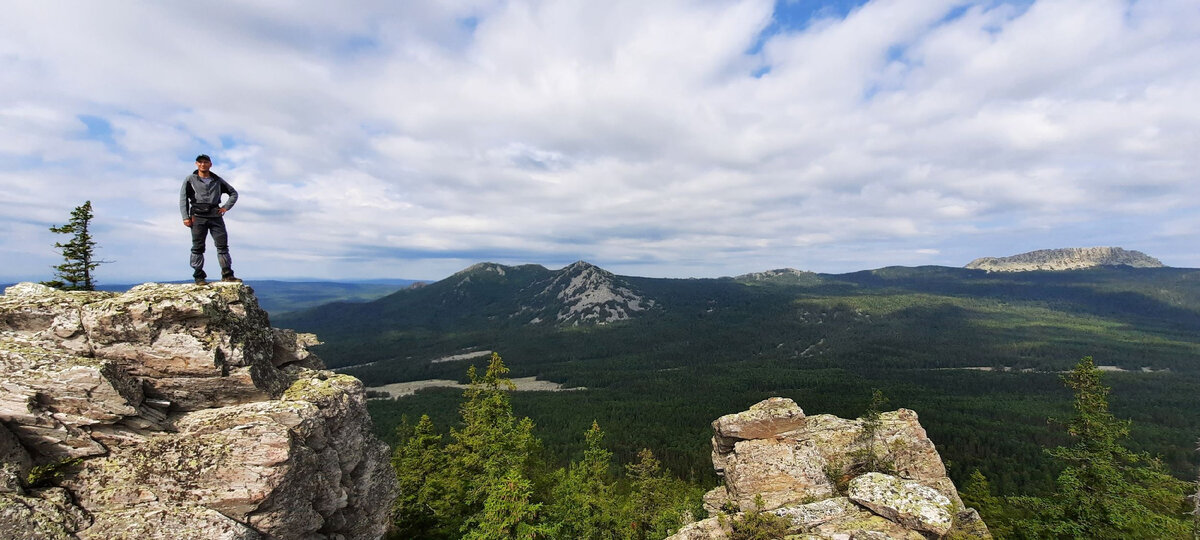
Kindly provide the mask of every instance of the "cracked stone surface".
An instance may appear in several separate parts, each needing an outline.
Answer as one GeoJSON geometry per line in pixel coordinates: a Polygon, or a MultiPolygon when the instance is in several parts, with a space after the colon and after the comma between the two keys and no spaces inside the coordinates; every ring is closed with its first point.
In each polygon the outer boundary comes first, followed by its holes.
{"type": "Polygon", "coordinates": [[[935,446],[921,426],[915,411],[904,409],[881,413],[876,429],[867,433],[863,419],[845,419],[830,415],[807,416],[790,398],[769,398],[739,413],[722,416],[713,422],[713,466],[725,481],[703,497],[710,517],[685,526],[669,540],[714,540],[730,538],[737,523],[749,513],[762,510],[788,520],[788,539],[922,539],[947,537],[992,538],[976,511],[964,507],[935,446]],[[876,462],[891,474],[868,470],[869,462],[876,462]]]}
{"type": "Polygon", "coordinates": [[[27,283],[8,288],[0,303],[0,530],[27,532],[29,538],[153,538],[168,530],[179,537],[235,539],[270,538],[380,538],[386,530],[388,511],[395,487],[386,447],[372,435],[362,385],[356,378],[330,373],[306,347],[318,343],[315,336],[272,327],[249,287],[236,283],[207,286],[146,284],[124,293],[65,292],[27,283]]]}

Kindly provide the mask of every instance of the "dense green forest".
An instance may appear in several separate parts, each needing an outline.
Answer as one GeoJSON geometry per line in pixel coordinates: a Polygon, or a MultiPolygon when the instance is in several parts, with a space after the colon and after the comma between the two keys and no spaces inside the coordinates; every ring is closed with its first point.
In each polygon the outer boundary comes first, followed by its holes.
{"type": "MultiPolygon", "coordinates": [[[[1064,420],[1070,413],[1070,392],[1059,379],[1081,357],[1092,356],[1098,365],[1128,370],[1108,373],[1114,415],[1134,421],[1129,447],[1156,455],[1179,478],[1195,478],[1200,402],[1200,270],[1111,267],[1065,272],[996,273],[943,267],[893,268],[839,275],[815,274],[771,280],[618,278],[621,284],[656,302],[654,307],[631,320],[596,326],[529,325],[510,316],[534,297],[531,284],[553,273],[539,266],[508,268],[507,274],[461,273],[443,281],[362,304],[332,304],[275,318],[275,325],[316,332],[325,343],[318,351],[328,364],[360,378],[368,385],[438,378],[463,380],[467,362],[430,362],[446,355],[476,350],[500,351],[515,377],[533,376],[586,390],[567,392],[519,392],[511,396],[515,412],[534,421],[549,457],[563,464],[583,453],[581,434],[596,420],[606,429],[608,445],[619,462],[631,462],[641,448],[649,448],[673,473],[706,486],[717,483],[709,461],[710,421],[771,396],[791,397],[808,412],[853,417],[865,409],[874,388],[884,391],[893,406],[915,409],[960,486],[978,468],[998,494],[1037,494],[1051,491],[1061,468],[1042,449],[1065,443],[1064,420]]],[[[393,442],[400,419],[429,414],[442,431],[454,423],[460,391],[430,389],[402,399],[370,402],[380,436],[393,442]]]]}
{"type": "Polygon", "coordinates": [[[397,429],[392,461],[399,485],[399,495],[392,505],[393,538],[459,538],[473,540],[524,538],[645,540],[662,539],[703,513],[700,501],[702,491],[695,485],[672,477],[647,448],[639,452],[636,460],[624,465],[625,474],[618,478],[612,454],[605,446],[603,429],[595,422],[578,437],[586,445],[582,455],[560,468],[547,460],[531,419],[514,414],[507,390],[513,387],[500,356],[493,353],[482,375],[473,367],[468,370],[469,385],[456,409],[458,420],[446,435],[438,432],[429,416],[423,414],[414,426],[406,421],[397,429]]]}
{"type": "MultiPolygon", "coordinates": [[[[648,448],[624,465],[625,475],[614,475],[614,457],[597,420],[582,434],[583,449],[566,464],[558,467],[547,455],[536,424],[514,412],[509,391],[514,388],[498,354],[492,354],[482,377],[474,366],[468,369],[469,386],[455,408],[456,418],[447,433],[439,432],[430,416],[424,413],[414,425],[405,417],[396,430],[392,462],[400,488],[393,506],[393,538],[535,538],[648,540],[666,537],[685,524],[705,517],[697,481],[674,478],[648,448]]],[[[1131,422],[1118,419],[1109,412],[1108,390],[1091,358],[1083,358],[1062,380],[1072,392],[1072,408],[1064,426],[1066,444],[1047,449],[1046,455],[1061,467],[1050,490],[1042,495],[1002,496],[995,494],[986,475],[976,468],[962,489],[963,502],[981,511],[996,538],[1187,538],[1200,533],[1200,516],[1190,517],[1187,496],[1196,489],[1195,484],[1171,477],[1157,458],[1127,448],[1131,422]]],[[[787,533],[788,521],[770,514],[752,512],[730,521],[733,540],[780,538],[787,533]]],[[[878,420],[884,394],[876,389],[861,418],[878,420]]],[[[871,471],[887,465],[869,460],[864,465],[871,471]]]]}

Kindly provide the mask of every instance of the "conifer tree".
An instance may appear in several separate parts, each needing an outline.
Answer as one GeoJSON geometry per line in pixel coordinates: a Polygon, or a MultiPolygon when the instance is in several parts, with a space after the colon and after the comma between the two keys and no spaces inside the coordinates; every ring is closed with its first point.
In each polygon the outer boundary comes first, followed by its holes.
{"type": "Polygon", "coordinates": [[[1012,531],[1010,525],[1014,518],[1007,513],[1001,498],[993,494],[990,483],[986,477],[979,469],[974,469],[963,488],[959,493],[965,506],[976,509],[985,520],[991,533],[996,538],[1007,538],[1012,537],[1012,531]]]}
{"type": "MultiPolygon", "coordinates": [[[[473,365],[468,371],[470,385],[464,394],[466,400],[460,409],[463,425],[461,429],[451,429],[451,443],[445,448],[450,460],[448,469],[457,486],[450,491],[460,504],[461,531],[466,534],[472,527],[491,526],[504,530],[509,515],[495,505],[501,504],[518,506],[528,502],[533,492],[524,490],[524,503],[505,499],[495,499],[507,485],[524,486],[528,481],[528,468],[538,440],[532,435],[534,424],[529,418],[515,419],[507,391],[516,388],[505,376],[509,371],[498,354],[493,353],[485,374],[480,378],[473,365]],[[487,508],[488,500],[492,500],[492,508],[487,508]],[[501,523],[488,519],[502,519],[501,523]]],[[[531,512],[518,513],[527,518],[535,514],[531,512]]]]}
{"type": "Polygon", "coordinates": [[[1057,480],[1057,491],[1049,498],[1017,498],[1011,499],[1033,515],[1016,523],[1017,534],[1022,537],[1118,539],[1135,538],[1182,538],[1191,535],[1191,524],[1186,518],[1185,496],[1190,484],[1171,477],[1160,462],[1142,454],[1135,454],[1120,444],[1128,436],[1130,423],[1116,418],[1109,412],[1107,396],[1110,390],[1101,383],[1101,373],[1095,366],[1091,357],[1085,357],[1065,379],[1074,392],[1074,416],[1067,426],[1073,445],[1052,449],[1050,453],[1066,465],[1057,480]]]}
{"type": "Polygon", "coordinates": [[[585,435],[586,448],[582,461],[571,463],[568,468],[558,470],[557,480],[552,490],[552,500],[548,508],[547,520],[556,525],[555,537],[585,540],[613,540],[621,538],[618,516],[619,509],[614,503],[614,489],[610,472],[612,454],[602,446],[604,434],[595,420],[585,435]]]}
{"type": "Polygon", "coordinates": [[[89,225],[94,216],[90,200],[71,211],[71,218],[68,223],[60,226],[51,226],[49,230],[55,233],[73,235],[66,243],[55,243],[55,247],[60,250],[65,262],[59,265],[54,266],[56,279],[42,284],[67,290],[94,290],[95,286],[92,271],[103,262],[94,259],[94,249],[96,244],[89,231],[89,225]]]}
{"type": "Polygon", "coordinates": [[[549,528],[538,520],[541,503],[532,503],[532,484],[519,468],[513,467],[501,478],[491,481],[485,489],[485,497],[482,511],[470,517],[464,525],[462,539],[467,540],[532,540],[548,537],[549,528]]]}
{"type": "MultiPolygon", "coordinates": [[[[1192,515],[1193,517],[1193,540],[1200,540],[1200,474],[1198,474],[1195,484],[1196,491],[1192,497],[1193,503],[1192,515]]],[[[1200,452],[1200,446],[1198,446],[1196,451],[1200,452]]]]}
{"type": "Polygon", "coordinates": [[[661,469],[661,464],[649,449],[643,449],[638,454],[638,461],[626,465],[627,476],[631,484],[631,488],[626,505],[626,520],[629,524],[627,538],[642,540],[664,538],[671,535],[683,524],[691,521],[695,509],[691,507],[692,495],[684,482],[671,478],[667,472],[661,469]]]}
{"type": "Polygon", "coordinates": [[[894,461],[886,444],[881,445],[878,439],[879,433],[882,426],[882,409],[888,404],[888,400],[880,389],[875,389],[872,394],[872,398],[867,410],[861,418],[862,422],[861,429],[854,442],[856,449],[850,454],[854,461],[862,467],[863,472],[877,472],[892,473],[894,468],[894,461]]]}
{"type": "Polygon", "coordinates": [[[457,529],[447,530],[441,527],[441,520],[454,511],[454,505],[447,495],[455,484],[446,477],[447,459],[441,444],[442,435],[437,435],[433,424],[428,415],[422,415],[417,425],[411,428],[405,421],[397,430],[401,438],[394,451],[391,463],[396,474],[399,494],[393,505],[393,519],[396,537],[452,538],[457,536],[457,529]]]}

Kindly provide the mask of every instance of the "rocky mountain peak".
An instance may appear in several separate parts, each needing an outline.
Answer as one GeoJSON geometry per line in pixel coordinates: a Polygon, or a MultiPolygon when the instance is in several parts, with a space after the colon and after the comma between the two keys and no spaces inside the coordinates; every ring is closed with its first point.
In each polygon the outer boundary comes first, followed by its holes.
{"type": "Polygon", "coordinates": [[[506,274],[507,267],[498,263],[484,262],[480,262],[472,265],[454,274],[456,276],[466,276],[479,273],[491,272],[501,276],[506,274]]]}
{"type": "Polygon", "coordinates": [[[535,295],[536,299],[552,301],[551,305],[555,308],[554,319],[557,324],[602,324],[629,319],[635,313],[648,310],[655,305],[654,301],[637,293],[624,280],[605,270],[584,261],[578,261],[555,273],[541,291],[535,295]]]}
{"type": "Polygon", "coordinates": [[[723,416],[713,422],[712,461],[724,484],[704,495],[705,507],[712,517],[687,525],[667,540],[719,540],[732,538],[731,524],[759,508],[783,518],[789,523],[788,532],[810,539],[871,538],[992,538],[976,510],[965,508],[936,449],[912,410],[903,409],[882,413],[872,433],[862,419],[849,420],[830,415],[807,416],[790,398],[769,398],[740,413],[723,416]],[[869,456],[873,462],[885,464],[888,474],[871,469],[865,462],[869,456]]]}
{"type": "Polygon", "coordinates": [[[26,282],[8,289],[0,299],[0,520],[0,531],[30,531],[30,538],[290,538],[377,538],[384,535],[395,479],[388,465],[387,448],[373,436],[362,386],[357,379],[323,370],[321,361],[307,351],[316,336],[271,327],[251,288],[238,283],[218,283],[208,286],[144,284],[125,293],[63,292],[26,282]]]}
{"type": "Polygon", "coordinates": [[[1117,247],[1092,247],[1090,248],[1070,248],[1039,250],[1001,258],[986,257],[977,259],[967,264],[964,268],[1001,272],[1031,271],[1038,270],[1069,270],[1105,266],[1127,266],[1141,268],[1155,268],[1164,266],[1159,260],[1139,251],[1127,250],[1117,247]]]}
{"type": "Polygon", "coordinates": [[[509,268],[500,264],[488,262],[477,263],[455,273],[448,279],[457,280],[457,285],[460,286],[471,283],[481,278],[500,278],[507,275],[509,268]]]}
{"type": "Polygon", "coordinates": [[[767,282],[797,284],[798,283],[816,283],[820,282],[820,277],[816,274],[812,272],[799,270],[792,268],[782,268],[740,275],[735,277],[734,280],[745,283],[767,282]]]}

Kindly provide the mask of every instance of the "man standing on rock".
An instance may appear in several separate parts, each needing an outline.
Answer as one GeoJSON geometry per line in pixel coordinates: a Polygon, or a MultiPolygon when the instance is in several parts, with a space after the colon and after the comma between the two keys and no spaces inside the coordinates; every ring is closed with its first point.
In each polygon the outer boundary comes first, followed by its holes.
{"type": "Polygon", "coordinates": [[[196,285],[207,285],[206,274],[203,267],[206,237],[210,232],[217,250],[218,259],[222,272],[222,281],[231,282],[241,282],[234,275],[231,265],[231,259],[228,249],[228,239],[223,216],[237,201],[238,195],[235,189],[228,183],[210,170],[212,163],[208,155],[201,154],[195,160],[196,170],[185,179],[180,192],[179,205],[183,220],[183,224],[191,229],[192,243],[190,265],[194,270],[193,275],[196,285]],[[229,195],[223,206],[220,201],[222,193],[229,195]]]}

